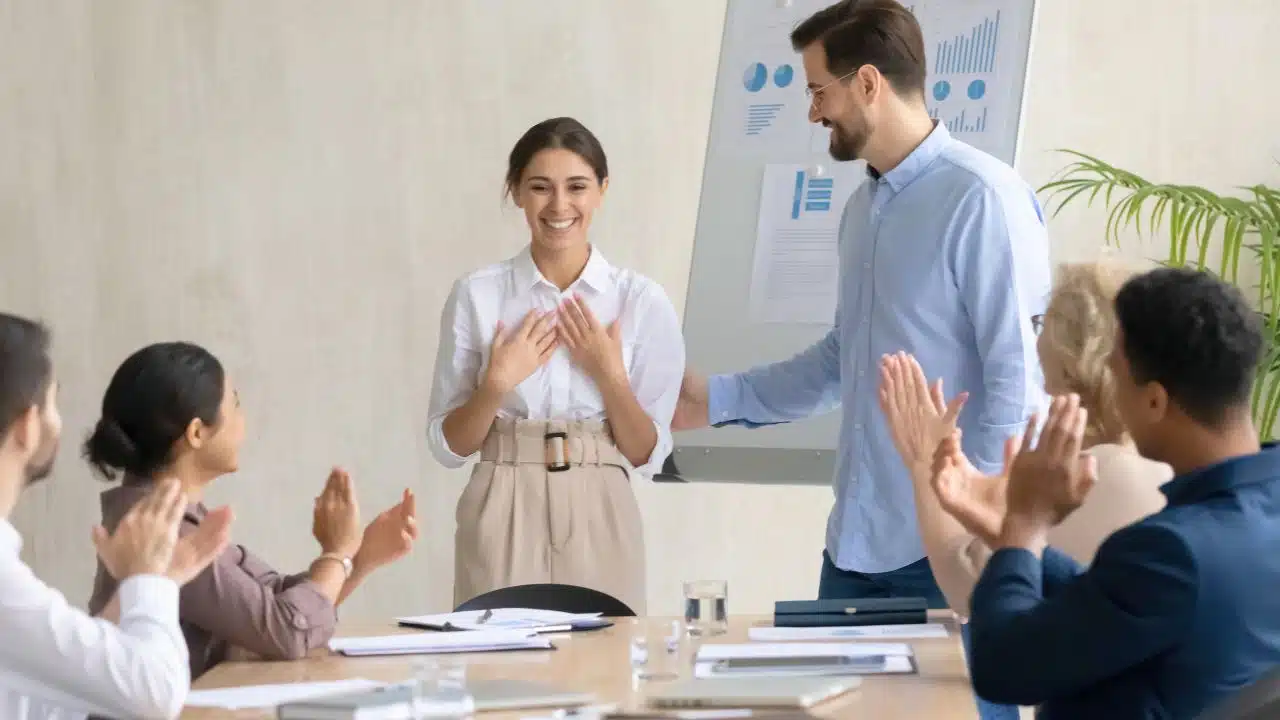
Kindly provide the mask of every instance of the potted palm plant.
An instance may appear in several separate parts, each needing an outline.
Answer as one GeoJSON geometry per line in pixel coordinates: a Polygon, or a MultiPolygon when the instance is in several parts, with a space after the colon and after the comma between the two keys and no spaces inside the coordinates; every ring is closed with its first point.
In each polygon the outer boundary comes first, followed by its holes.
{"type": "Polygon", "coordinates": [[[1262,440],[1272,440],[1280,406],[1280,215],[1280,190],[1263,185],[1237,188],[1238,195],[1225,196],[1197,186],[1152,183],[1139,176],[1079,151],[1061,150],[1074,159],[1041,189],[1053,216],[1072,202],[1081,201],[1090,207],[1099,202],[1108,210],[1104,235],[1106,244],[1118,246],[1124,233],[1132,228],[1139,236],[1164,234],[1168,241],[1167,253],[1157,261],[1167,265],[1196,267],[1209,270],[1225,280],[1242,287],[1253,300],[1265,324],[1268,341],[1267,351],[1252,392],[1252,413],[1262,440]],[[1242,284],[1240,273],[1242,258],[1246,262],[1255,261],[1257,273],[1249,272],[1249,287],[1242,284]]]}

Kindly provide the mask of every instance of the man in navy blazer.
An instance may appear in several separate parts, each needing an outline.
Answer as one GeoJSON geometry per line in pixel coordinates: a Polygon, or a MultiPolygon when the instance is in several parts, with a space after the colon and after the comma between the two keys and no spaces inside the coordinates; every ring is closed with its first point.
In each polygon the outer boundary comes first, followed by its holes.
{"type": "Polygon", "coordinates": [[[1119,326],[1111,358],[1118,408],[1141,455],[1171,465],[1177,476],[1163,486],[1167,508],[1108,537],[1087,570],[1046,545],[1046,532],[1080,505],[1094,478],[1091,458],[1079,454],[1086,416],[1075,397],[1056,398],[1034,449],[1027,440],[1011,466],[1003,515],[939,474],[934,480],[944,507],[995,550],[971,596],[972,672],[976,692],[991,701],[1039,706],[1041,718],[1192,718],[1280,664],[1280,448],[1260,447],[1250,413],[1250,391],[1264,345],[1261,323],[1237,290],[1207,273],[1183,269],[1159,269],[1130,279],[1114,300],[1119,326]]]}

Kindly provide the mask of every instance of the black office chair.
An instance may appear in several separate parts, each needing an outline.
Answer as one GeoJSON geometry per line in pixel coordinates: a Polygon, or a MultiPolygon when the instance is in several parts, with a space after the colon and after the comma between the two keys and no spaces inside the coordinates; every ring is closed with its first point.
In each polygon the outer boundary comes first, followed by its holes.
{"type": "Polygon", "coordinates": [[[509,608],[522,608],[558,611],[578,614],[599,613],[605,617],[635,617],[635,612],[624,603],[611,595],[589,588],[572,585],[548,583],[538,583],[500,588],[472,598],[458,606],[454,611],[467,611],[509,608]]]}
{"type": "Polygon", "coordinates": [[[1200,715],[1196,720],[1274,720],[1280,717],[1280,667],[1276,667],[1231,697],[1200,715]]]}

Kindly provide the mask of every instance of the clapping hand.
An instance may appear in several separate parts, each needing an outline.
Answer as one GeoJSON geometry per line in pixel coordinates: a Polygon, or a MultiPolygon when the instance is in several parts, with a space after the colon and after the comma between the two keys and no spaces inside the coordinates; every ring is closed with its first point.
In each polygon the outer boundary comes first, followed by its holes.
{"type": "Polygon", "coordinates": [[[1028,430],[1011,465],[1008,492],[1008,509],[1002,535],[1002,544],[1023,546],[1042,545],[1047,531],[1061,522],[1082,503],[1096,481],[1096,459],[1081,452],[1089,412],[1079,404],[1079,396],[1072,394],[1054,398],[1038,440],[1032,448],[1030,437],[1038,419],[1034,414],[1028,424],[1028,430]]]}
{"type": "Polygon", "coordinates": [[[968,393],[960,393],[949,402],[945,401],[941,378],[930,387],[921,368],[914,356],[902,352],[881,358],[879,398],[894,443],[908,468],[928,468],[939,443],[955,429],[957,418],[968,397],[968,393]]]}
{"type": "Polygon", "coordinates": [[[405,488],[401,501],[378,515],[365,529],[360,549],[354,561],[357,566],[366,570],[371,570],[398,560],[409,552],[418,536],[416,521],[416,500],[412,492],[405,488]]]}
{"type": "Polygon", "coordinates": [[[165,575],[169,569],[179,534],[179,527],[186,504],[185,496],[177,479],[167,479],[158,482],[146,496],[126,513],[111,534],[101,524],[93,528],[92,537],[97,553],[107,571],[115,578],[121,581],[135,575],[165,575]]]}
{"type": "Polygon", "coordinates": [[[942,508],[955,519],[970,533],[991,547],[998,541],[1003,525],[1006,509],[1006,491],[1011,463],[1018,446],[1018,439],[1014,437],[1006,440],[1003,471],[998,475],[985,475],[972,465],[961,449],[961,433],[955,429],[940,442],[933,456],[932,473],[932,486],[942,508]]]}
{"type": "Polygon", "coordinates": [[[233,515],[229,507],[223,506],[209,511],[200,522],[196,529],[181,537],[176,543],[167,575],[180,585],[186,584],[197,576],[219,555],[229,542],[233,515]]]}
{"type": "Polygon", "coordinates": [[[576,294],[561,304],[559,311],[559,321],[556,326],[559,341],[567,347],[574,362],[582,368],[599,386],[611,379],[626,381],[626,373],[622,356],[620,319],[607,326],[602,325],[591,311],[586,301],[576,294]]]}
{"type": "Polygon", "coordinates": [[[360,546],[362,535],[360,525],[359,510],[351,476],[342,468],[334,468],[329,475],[324,489],[315,501],[313,516],[313,534],[325,553],[336,553],[344,557],[353,558],[360,546]]]}

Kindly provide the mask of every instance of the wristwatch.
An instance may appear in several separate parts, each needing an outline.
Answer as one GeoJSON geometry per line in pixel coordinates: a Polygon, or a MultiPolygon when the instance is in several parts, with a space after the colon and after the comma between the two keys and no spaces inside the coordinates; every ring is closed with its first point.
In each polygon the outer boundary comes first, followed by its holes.
{"type": "Polygon", "coordinates": [[[329,559],[340,563],[343,568],[346,577],[349,578],[353,571],[353,561],[348,557],[335,553],[327,552],[320,555],[320,559],[329,559]]]}

